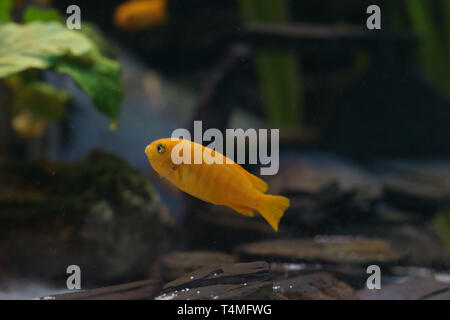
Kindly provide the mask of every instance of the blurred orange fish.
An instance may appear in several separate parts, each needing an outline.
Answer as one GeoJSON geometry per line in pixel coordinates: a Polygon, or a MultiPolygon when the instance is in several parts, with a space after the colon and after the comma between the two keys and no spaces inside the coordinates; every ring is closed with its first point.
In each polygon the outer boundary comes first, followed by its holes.
{"type": "Polygon", "coordinates": [[[251,174],[227,157],[211,149],[188,140],[167,138],[155,141],[146,147],[145,152],[151,165],[156,172],[181,190],[200,199],[214,204],[227,206],[246,216],[254,216],[254,210],[260,213],[276,232],[278,230],[279,221],[290,204],[289,200],[285,197],[265,194],[268,188],[267,184],[259,178],[251,174]],[[196,148],[204,155],[207,150],[212,157],[221,157],[223,164],[215,163],[210,164],[204,163],[195,165],[193,160],[190,164],[183,163],[175,165],[171,152],[176,145],[178,150],[190,150],[192,160],[196,148]]]}
{"type": "Polygon", "coordinates": [[[114,21],[115,25],[119,28],[130,31],[137,31],[165,23],[167,19],[167,0],[132,0],[122,4],[116,8],[115,12],[114,21]]]}

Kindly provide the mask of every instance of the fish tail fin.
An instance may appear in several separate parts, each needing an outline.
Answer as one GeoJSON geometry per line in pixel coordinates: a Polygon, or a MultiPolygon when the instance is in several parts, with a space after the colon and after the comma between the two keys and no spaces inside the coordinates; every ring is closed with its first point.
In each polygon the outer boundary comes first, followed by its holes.
{"type": "Polygon", "coordinates": [[[282,196],[278,196],[263,194],[261,200],[259,207],[257,210],[263,217],[272,227],[276,231],[278,231],[278,226],[280,220],[284,214],[285,210],[289,207],[290,203],[289,199],[282,196]]]}

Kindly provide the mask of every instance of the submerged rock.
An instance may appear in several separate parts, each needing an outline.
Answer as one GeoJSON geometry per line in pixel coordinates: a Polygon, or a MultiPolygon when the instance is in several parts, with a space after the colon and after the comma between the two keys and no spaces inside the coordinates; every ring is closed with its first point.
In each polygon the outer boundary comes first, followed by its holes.
{"type": "Polygon", "coordinates": [[[235,256],[215,251],[189,251],[185,252],[174,252],[166,255],[161,258],[160,266],[162,278],[167,281],[171,281],[184,275],[185,274],[204,267],[217,267],[225,264],[229,264],[233,263],[237,260],[235,256]]]}
{"type": "Polygon", "coordinates": [[[40,300],[147,300],[152,299],[161,287],[161,282],[157,280],[143,280],[120,285],[104,287],[90,290],[83,290],[75,292],[46,296],[38,298],[40,300]]]}
{"type": "Polygon", "coordinates": [[[410,279],[401,283],[398,283],[386,285],[382,285],[380,290],[374,290],[364,289],[358,292],[359,298],[366,300],[443,300],[450,300],[450,277],[448,274],[444,280],[438,276],[422,278],[416,278],[410,279]]]}
{"type": "Polygon", "coordinates": [[[271,180],[271,187],[274,193],[279,193],[283,192],[291,194],[299,194],[313,196],[332,190],[337,190],[338,186],[337,180],[333,176],[317,167],[305,163],[295,164],[291,163],[281,167],[279,172],[271,180]]]}
{"type": "Polygon", "coordinates": [[[239,299],[266,299],[271,295],[273,282],[269,270],[269,265],[265,262],[257,262],[229,264],[218,267],[209,267],[200,269],[187,274],[173,281],[166,284],[163,288],[161,294],[156,297],[157,300],[196,300],[203,299],[216,300],[239,299]]]}
{"type": "Polygon", "coordinates": [[[86,158],[73,164],[16,162],[4,162],[0,164],[0,172],[4,177],[0,193],[0,247],[2,247],[2,273],[11,272],[28,276],[36,276],[42,279],[65,280],[68,265],[79,265],[83,275],[83,285],[110,283],[110,281],[136,280],[144,276],[153,260],[163,252],[170,249],[176,238],[176,232],[161,222],[161,217],[166,211],[162,210],[157,196],[151,185],[122,159],[102,152],[95,152],[86,158]]]}
{"type": "Polygon", "coordinates": [[[381,264],[398,262],[402,256],[393,249],[388,242],[379,239],[359,237],[333,236],[320,236],[310,239],[293,239],[264,241],[242,245],[236,249],[237,254],[244,259],[263,259],[267,261],[288,261],[314,263],[341,264],[354,264],[356,265],[374,263],[381,264]]]}
{"type": "Polygon", "coordinates": [[[285,228],[281,228],[278,234],[274,232],[270,225],[260,216],[250,217],[244,216],[235,212],[231,209],[223,206],[217,206],[206,204],[201,204],[201,208],[198,207],[188,215],[185,228],[188,232],[187,236],[188,238],[189,246],[198,249],[207,250],[213,243],[216,250],[229,251],[238,245],[252,241],[273,238],[285,232],[285,228]]]}
{"type": "Polygon", "coordinates": [[[274,283],[273,290],[280,298],[290,300],[356,300],[358,298],[354,290],[350,286],[343,282],[338,280],[328,273],[320,272],[317,273],[302,275],[292,278],[276,281],[274,283]]]}
{"type": "Polygon", "coordinates": [[[388,164],[383,163],[382,178],[385,201],[392,205],[410,211],[422,219],[426,219],[433,215],[437,210],[450,207],[450,166],[448,162],[435,160],[419,161],[408,161],[404,160],[388,164]]]}
{"type": "Polygon", "coordinates": [[[367,237],[374,239],[382,239],[387,242],[395,251],[399,253],[402,257],[398,263],[398,265],[408,266],[412,265],[439,269],[442,270],[448,270],[450,266],[450,254],[443,245],[435,233],[429,226],[423,224],[419,225],[402,223],[400,224],[370,225],[356,225],[352,228],[347,228],[346,233],[349,236],[353,235],[356,236],[364,234],[367,237]]]}
{"type": "Polygon", "coordinates": [[[323,155],[318,156],[308,155],[293,155],[284,158],[277,175],[262,177],[269,185],[268,193],[287,196],[290,200],[290,205],[280,222],[279,232],[275,234],[266,222],[257,213],[253,219],[240,215],[228,208],[206,204],[193,200],[187,220],[187,228],[192,246],[206,248],[212,243],[220,250],[229,250],[240,244],[252,241],[275,238],[310,235],[335,225],[341,226],[357,222],[368,221],[376,217],[373,213],[375,205],[382,195],[381,186],[378,179],[357,166],[323,155]]]}

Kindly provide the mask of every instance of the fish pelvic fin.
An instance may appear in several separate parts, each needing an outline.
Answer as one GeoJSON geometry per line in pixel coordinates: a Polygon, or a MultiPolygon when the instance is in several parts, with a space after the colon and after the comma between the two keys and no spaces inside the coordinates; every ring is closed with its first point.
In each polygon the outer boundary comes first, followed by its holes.
{"type": "Polygon", "coordinates": [[[235,206],[236,207],[231,207],[231,208],[239,213],[244,215],[247,216],[253,217],[254,215],[254,213],[252,209],[251,208],[235,206]]]}
{"type": "Polygon", "coordinates": [[[277,233],[278,229],[278,225],[280,220],[284,214],[285,210],[289,207],[291,201],[287,198],[282,196],[278,196],[270,195],[263,194],[260,201],[258,211],[263,217],[271,226],[277,233]]]}

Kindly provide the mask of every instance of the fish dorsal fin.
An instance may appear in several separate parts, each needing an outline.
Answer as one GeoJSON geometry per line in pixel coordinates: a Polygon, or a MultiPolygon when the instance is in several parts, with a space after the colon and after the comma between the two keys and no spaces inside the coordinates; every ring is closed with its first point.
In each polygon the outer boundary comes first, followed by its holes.
{"type": "Polygon", "coordinates": [[[223,155],[223,159],[224,163],[227,163],[227,159],[233,163],[233,165],[237,167],[240,173],[241,172],[242,173],[244,177],[246,177],[249,182],[259,191],[263,192],[264,193],[268,190],[268,186],[266,182],[258,177],[250,173],[243,168],[238,164],[223,155]]]}
{"type": "Polygon", "coordinates": [[[250,173],[240,166],[236,164],[239,168],[240,170],[243,174],[250,182],[256,189],[264,193],[267,191],[268,187],[267,183],[258,177],[250,173]]]}

